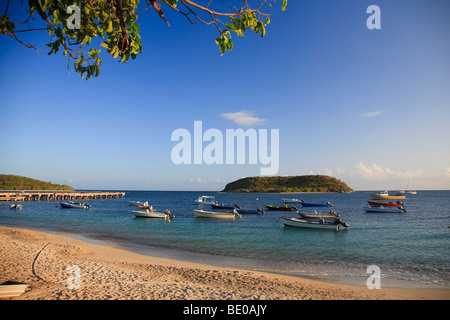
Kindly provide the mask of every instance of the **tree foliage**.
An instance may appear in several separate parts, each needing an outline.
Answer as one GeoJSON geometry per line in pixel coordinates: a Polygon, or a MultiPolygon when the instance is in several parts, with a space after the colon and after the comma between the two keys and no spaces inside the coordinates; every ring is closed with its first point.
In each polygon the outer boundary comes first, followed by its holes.
{"type": "Polygon", "coordinates": [[[54,184],[50,182],[46,182],[26,177],[14,175],[8,175],[0,174],[0,190],[52,190],[71,191],[75,190],[72,187],[65,185],[54,184]]]}
{"type": "MultiPolygon", "coordinates": [[[[107,0],[28,0],[26,21],[12,21],[8,12],[11,0],[7,0],[3,16],[0,16],[0,33],[10,37],[29,48],[36,48],[36,44],[26,43],[20,39],[20,33],[27,32],[45,30],[52,36],[52,41],[46,44],[50,49],[49,55],[62,51],[64,56],[68,56],[68,67],[72,59],[75,71],[83,78],[98,77],[102,61],[100,57],[101,47],[105,48],[107,53],[120,62],[127,62],[130,58],[134,59],[143,51],[139,30],[138,17],[149,9],[154,9],[162,20],[170,27],[170,24],[164,13],[167,10],[173,10],[184,16],[192,24],[199,23],[216,26],[219,35],[215,40],[222,54],[233,49],[232,33],[244,38],[246,31],[250,30],[264,38],[266,26],[270,23],[270,14],[264,11],[266,7],[270,7],[275,0],[261,0],[254,6],[249,4],[248,0],[230,1],[238,2],[241,6],[234,6],[229,2],[227,11],[213,9],[212,0],[204,4],[199,4],[198,0],[140,0],[107,0]],[[73,10],[71,5],[81,9],[80,29],[75,28],[67,21],[73,19],[73,10]],[[97,38],[101,39],[99,46],[91,47],[91,41],[97,38]],[[41,27],[43,21],[46,25],[41,27]]],[[[286,10],[287,0],[282,0],[281,9],[286,10]]],[[[219,7],[223,8],[223,1],[219,7]]]]}
{"type": "Polygon", "coordinates": [[[353,191],[347,184],[333,177],[322,175],[307,175],[305,176],[284,176],[262,177],[248,177],[237,180],[226,185],[224,192],[293,192],[349,192],[353,191]]]}

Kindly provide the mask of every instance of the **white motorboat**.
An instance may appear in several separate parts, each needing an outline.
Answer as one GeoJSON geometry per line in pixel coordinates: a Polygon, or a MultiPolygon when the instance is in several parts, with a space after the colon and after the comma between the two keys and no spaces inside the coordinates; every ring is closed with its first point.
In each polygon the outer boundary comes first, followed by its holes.
{"type": "Polygon", "coordinates": [[[23,206],[24,205],[18,204],[13,204],[15,205],[10,205],[10,209],[17,210],[21,210],[23,206]]]}
{"type": "Polygon", "coordinates": [[[215,197],[213,196],[199,196],[198,199],[194,200],[194,202],[198,204],[202,204],[209,205],[216,204],[215,197]]]}
{"type": "Polygon", "coordinates": [[[301,203],[305,201],[299,199],[295,199],[281,198],[281,200],[285,203],[301,203]]]}
{"type": "Polygon", "coordinates": [[[341,222],[338,218],[332,221],[321,219],[300,219],[294,218],[280,217],[280,218],[285,226],[300,228],[313,229],[322,229],[335,230],[339,231],[341,225],[347,228],[349,224],[341,222]]]}
{"type": "Polygon", "coordinates": [[[365,211],[369,213],[404,213],[408,211],[403,207],[392,207],[374,206],[365,206],[365,211]]]}
{"type": "Polygon", "coordinates": [[[344,223],[338,219],[332,221],[321,219],[302,219],[294,218],[280,217],[280,218],[285,226],[295,227],[299,228],[316,229],[322,229],[335,230],[339,231],[341,225],[346,228],[350,225],[344,223]]]}
{"type": "Polygon", "coordinates": [[[240,218],[242,217],[235,209],[231,212],[219,212],[200,210],[193,210],[194,213],[196,217],[203,218],[225,219],[235,220],[236,216],[240,218]]]}
{"type": "Polygon", "coordinates": [[[136,206],[148,206],[148,202],[133,201],[129,201],[129,205],[136,206]]]}
{"type": "Polygon", "coordinates": [[[135,215],[136,217],[151,218],[164,219],[169,220],[174,218],[174,216],[169,210],[165,210],[165,212],[163,213],[155,211],[153,211],[146,209],[148,210],[142,210],[132,211],[135,215]]]}

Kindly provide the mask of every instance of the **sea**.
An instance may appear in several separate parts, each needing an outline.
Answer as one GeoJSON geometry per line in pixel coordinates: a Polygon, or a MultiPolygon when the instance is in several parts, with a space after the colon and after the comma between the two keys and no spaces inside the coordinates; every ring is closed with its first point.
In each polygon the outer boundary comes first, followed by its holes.
{"type": "MultiPolygon", "coordinates": [[[[283,194],[253,193],[230,193],[198,191],[126,191],[124,199],[90,200],[91,210],[63,209],[57,201],[43,201],[23,202],[23,209],[19,211],[10,210],[10,203],[0,203],[0,225],[67,235],[96,243],[124,248],[141,254],[207,264],[213,266],[269,272],[349,284],[365,285],[375,267],[381,272],[380,287],[429,288],[450,289],[450,191],[419,191],[416,195],[408,193],[403,201],[407,213],[366,213],[364,208],[373,192],[339,193],[297,193],[283,194]],[[331,209],[340,214],[342,221],[349,224],[349,228],[338,231],[330,230],[309,230],[284,226],[280,217],[299,217],[295,212],[266,211],[265,205],[283,205],[282,198],[294,198],[314,203],[332,202],[332,208],[308,208],[296,207],[303,212],[313,212],[328,213],[331,209]],[[202,195],[213,196],[220,203],[237,204],[243,209],[264,209],[264,214],[247,214],[234,221],[198,218],[193,213],[194,209],[202,208],[193,201],[202,195]],[[147,201],[159,211],[169,210],[176,216],[169,221],[137,217],[131,212],[137,208],[130,205],[129,201],[147,201]]],[[[204,205],[202,209],[211,210],[210,206],[204,205]]]]}

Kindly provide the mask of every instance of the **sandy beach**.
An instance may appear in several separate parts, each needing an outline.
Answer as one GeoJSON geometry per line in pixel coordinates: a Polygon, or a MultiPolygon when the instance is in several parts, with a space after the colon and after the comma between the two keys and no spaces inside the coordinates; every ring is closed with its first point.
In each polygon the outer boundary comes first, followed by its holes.
{"type": "Polygon", "coordinates": [[[105,246],[65,236],[14,228],[0,227],[0,283],[11,282],[25,283],[29,288],[20,296],[7,299],[22,300],[132,300],[182,300],[186,299],[205,300],[273,300],[351,300],[450,299],[450,290],[432,289],[406,289],[384,288],[377,290],[370,290],[366,287],[354,286],[318,281],[297,277],[251,271],[219,268],[205,265],[142,255],[113,246],[105,246]],[[71,265],[74,273],[69,273],[71,265]]]}

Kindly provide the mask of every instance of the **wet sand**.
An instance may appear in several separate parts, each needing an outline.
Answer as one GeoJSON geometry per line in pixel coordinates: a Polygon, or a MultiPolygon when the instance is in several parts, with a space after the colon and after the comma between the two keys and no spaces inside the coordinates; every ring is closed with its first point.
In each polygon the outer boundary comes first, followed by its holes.
{"type": "Polygon", "coordinates": [[[236,269],[222,268],[189,262],[160,258],[139,254],[113,246],[101,245],[66,236],[14,228],[0,227],[0,284],[9,281],[28,284],[28,289],[23,295],[7,299],[23,300],[116,300],[249,300],[357,300],[450,299],[450,290],[438,289],[416,289],[382,288],[378,290],[370,290],[366,287],[324,282],[298,277],[236,269]],[[68,273],[69,266],[74,266],[72,270],[79,273],[68,273]]]}

